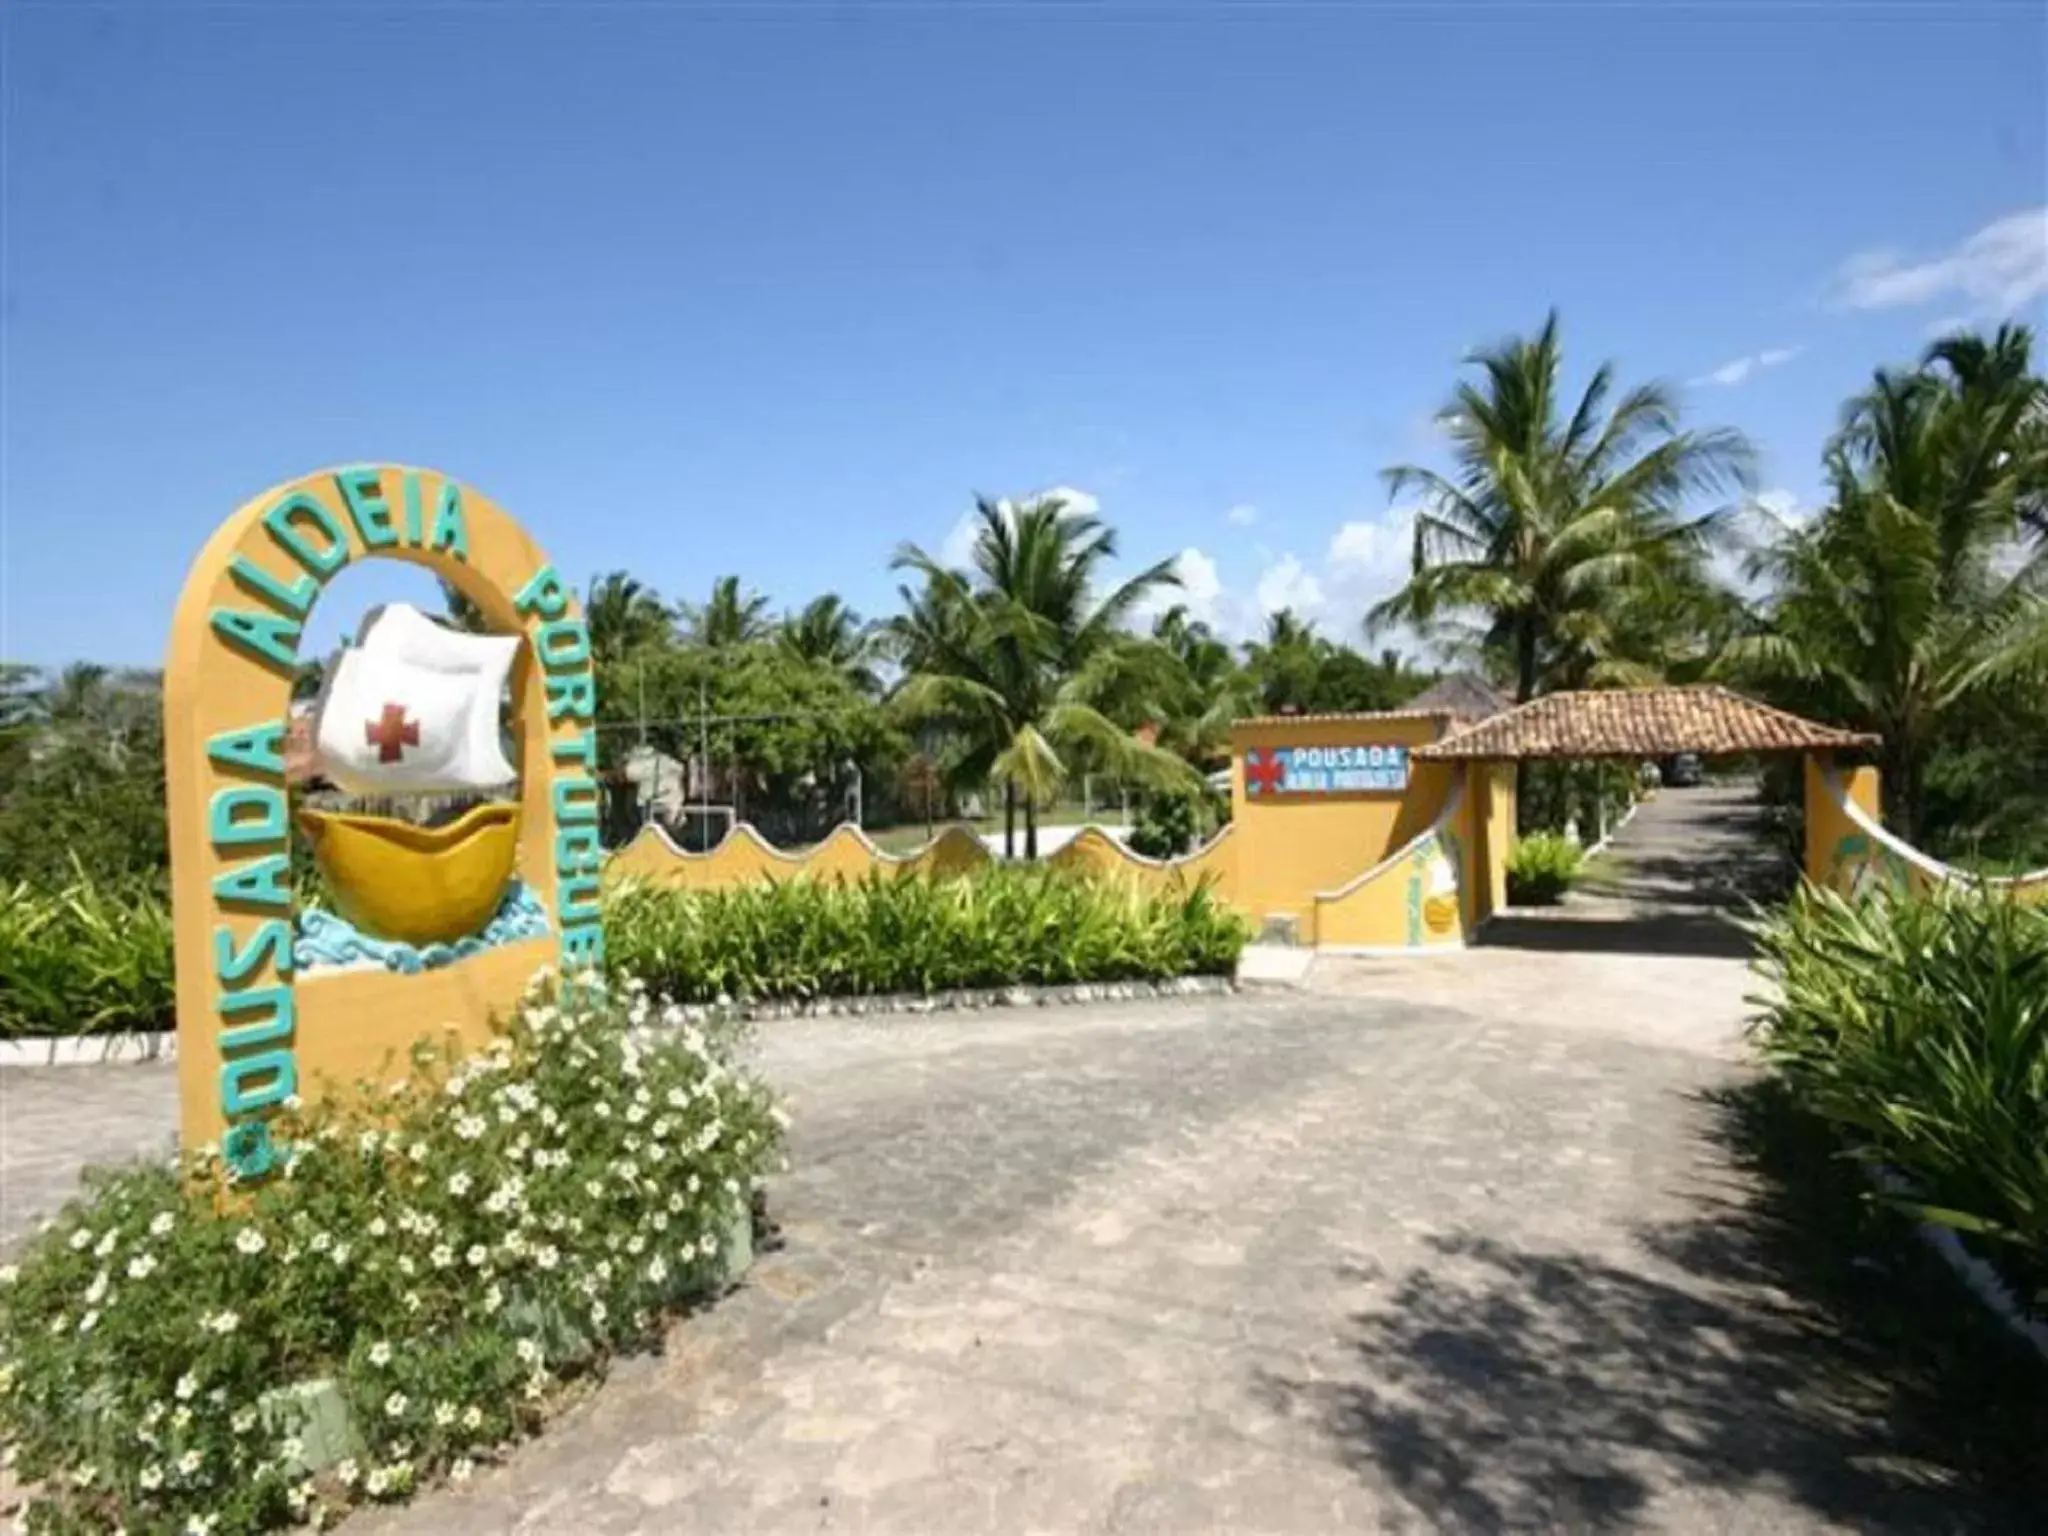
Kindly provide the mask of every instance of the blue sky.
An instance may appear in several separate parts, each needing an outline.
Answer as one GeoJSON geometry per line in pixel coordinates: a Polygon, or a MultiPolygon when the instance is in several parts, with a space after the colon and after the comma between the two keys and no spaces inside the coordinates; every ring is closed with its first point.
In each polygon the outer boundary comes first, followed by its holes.
{"type": "MultiPolygon", "coordinates": [[[[790,606],[829,586],[872,613],[893,604],[895,541],[944,545],[972,496],[1071,487],[1099,500],[1133,564],[1183,551],[1194,605],[1234,629],[1291,600],[1341,634],[1394,582],[1405,550],[1377,472],[1432,451],[1428,423],[1467,349],[1562,311],[1571,358],[1686,383],[1692,419],[1749,430],[1773,491],[1808,500],[1838,404],[1878,363],[1910,357],[1948,319],[2043,318],[2048,266],[2048,12],[2034,5],[899,6],[14,4],[6,8],[2,656],[155,664],[184,569],[218,519],[264,487],[333,462],[389,459],[443,467],[500,500],[574,576],[626,566],[672,597],[696,597],[729,570],[790,606]]],[[[323,607],[317,640],[390,589],[357,570],[323,607]]]]}

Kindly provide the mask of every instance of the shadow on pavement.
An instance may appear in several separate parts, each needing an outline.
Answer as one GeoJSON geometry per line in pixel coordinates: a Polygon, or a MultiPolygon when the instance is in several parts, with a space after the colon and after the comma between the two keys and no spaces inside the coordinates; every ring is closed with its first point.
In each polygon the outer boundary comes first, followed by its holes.
{"type": "Polygon", "coordinates": [[[1668,1281],[1590,1254],[1530,1250],[1467,1234],[1438,1239],[1440,1259],[1410,1272],[1351,1321],[1357,1371],[1350,1379],[1292,1380],[1270,1373],[1261,1385],[1279,1410],[1318,1421],[1359,1475],[1396,1490],[1435,1529],[1614,1529],[1638,1524],[1656,1494],[1678,1501],[1659,1513],[1683,1520],[1686,1491],[1757,1492],[1858,1529],[1907,1532],[2037,1530],[2048,1489],[2048,1373],[2032,1353],[1990,1322],[1897,1222],[1859,1203],[1841,1168],[1760,1089],[1718,1100],[1715,1133],[1761,1182],[1708,1205],[1696,1219],[1639,1233],[1643,1246],[1680,1272],[1668,1281]]]}
{"type": "Polygon", "coordinates": [[[1598,915],[1566,907],[1553,914],[1512,911],[1495,916],[1484,925],[1477,938],[1478,946],[1538,951],[1745,958],[1751,953],[1751,941],[1724,913],[1708,910],[1696,914],[1668,913],[1634,916],[1598,915]]]}

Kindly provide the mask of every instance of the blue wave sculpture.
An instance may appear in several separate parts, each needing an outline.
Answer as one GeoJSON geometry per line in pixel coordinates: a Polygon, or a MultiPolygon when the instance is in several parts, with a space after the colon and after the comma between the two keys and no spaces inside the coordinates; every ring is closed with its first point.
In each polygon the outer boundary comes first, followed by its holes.
{"type": "Polygon", "coordinates": [[[548,935],[551,926],[545,905],[523,881],[513,879],[493,918],[476,934],[453,941],[419,946],[366,934],[338,914],[318,907],[299,911],[293,952],[297,972],[372,963],[392,972],[412,974],[443,967],[497,946],[548,935]]]}

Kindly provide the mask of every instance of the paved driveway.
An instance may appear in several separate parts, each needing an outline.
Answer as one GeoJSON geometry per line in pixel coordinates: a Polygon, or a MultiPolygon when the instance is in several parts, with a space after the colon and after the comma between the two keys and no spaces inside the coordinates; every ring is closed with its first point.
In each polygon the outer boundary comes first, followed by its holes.
{"type": "Polygon", "coordinates": [[[793,1099],[795,1168],[772,1191],[782,1232],[743,1290],[674,1331],[668,1355],[621,1364],[605,1390],[469,1488],[359,1518],[350,1529],[392,1532],[1244,1532],[1619,1527],[1690,1532],[1987,1529],[2001,1512],[1890,1420],[1860,1352],[1765,1256],[1755,1185],[1732,1161],[1711,1092],[1737,1079],[1743,965],[1687,878],[1657,890],[1657,852],[1740,807],[1713,791],[1665,795],[1630,831],[1639,874],[1565,926],[1533,920],[1473,955],[1326,968],[1310,993],[911,1022],[776,1025],[762,1041],[763,1064],[793,1099]]]}

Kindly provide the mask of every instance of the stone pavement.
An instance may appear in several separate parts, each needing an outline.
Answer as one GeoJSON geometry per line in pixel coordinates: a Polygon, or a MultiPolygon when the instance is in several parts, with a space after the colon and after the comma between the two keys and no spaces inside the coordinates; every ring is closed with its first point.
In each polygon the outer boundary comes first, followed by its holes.
{"type": "MultiPolygon", "coordinates": [[[[1710,1091],[1737,1078],[1742,961],[1732,953],[1664,952],[1624,925],[1618,954],[1563,931],[1466,956],[1330,967],[1311,993],[912,1020],[787,1022],[764,1032],[761,1064],[792,1098],[794,1169],[770,1193],[781,1231],[741,1290],[673,1331],[666,1355],[621,1363],[604,1389],[473,1484],[351,1520],[350,1530],[441,1536],[494,1532],[1288,1532],[1622,1528],[1694,1532],[1987,1529],[1999,1514],[1891,1428],[1860,1373],[1858,1348],[1763,1259],[1751,1222],[1755,1189],[1728,1155],[1710,1091]]],[[[133,1104],[102,1125],[85,1104],[118,1074],[75,1070],[0,1086],[23,1104],[75,1081],[67,1123],[75,1143],[144,1134],[133,1104]]],[[[1670,794],[1642,843],[1730,807],[1670,794]]],[[[1626,925],[1689,914],[1625,906],[1582,915],[1626,925]]],[[[158,1082],[168,1115],[168,1076],[138,1066],[120,1091],[158,1082]]]]}

